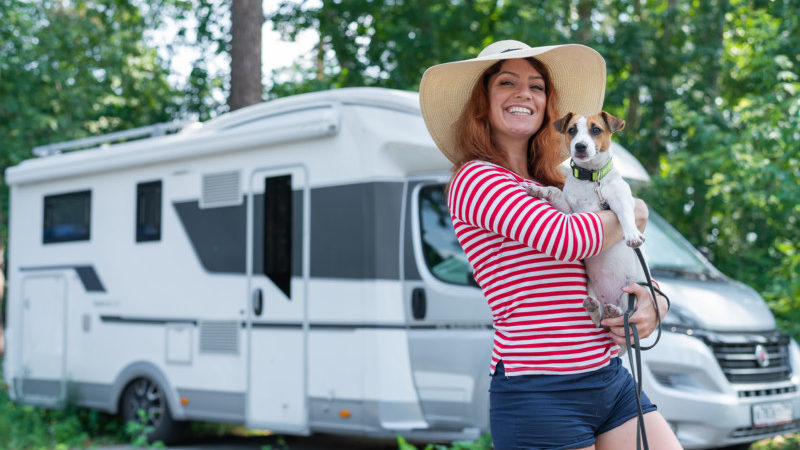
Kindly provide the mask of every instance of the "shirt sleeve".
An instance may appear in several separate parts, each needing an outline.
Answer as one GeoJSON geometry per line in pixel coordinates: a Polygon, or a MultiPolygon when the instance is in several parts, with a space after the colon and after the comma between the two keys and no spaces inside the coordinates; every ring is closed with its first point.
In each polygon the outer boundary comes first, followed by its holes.
{"type": "Polygon", "coordinates": [[[564,214],[543,200],[529,196],[521,183],[505,170],[495,165],[479,162],[472,162],[463,166],[452,180],[449,192],[448,203],[453,221],[460,221],[498,234],[521,243],[561,261],[572,261],[581,260],[600,253],[603,245],[603,227],[599,216],[595,213],[564,214]]]}

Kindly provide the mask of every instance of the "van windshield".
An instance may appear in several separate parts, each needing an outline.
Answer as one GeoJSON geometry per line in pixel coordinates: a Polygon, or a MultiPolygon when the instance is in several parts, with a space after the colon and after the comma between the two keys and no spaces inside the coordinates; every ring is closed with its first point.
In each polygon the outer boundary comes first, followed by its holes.
{"type": "MultiPolygon", "coordinates": [[[[419,194],[419,213],[423,252],[426,265],[432,274],[441,281],[463,285],[475,285],[470,265],[457,240],[446,204],[443,183],[421,187],[419,194]]],[[[653,276],[705,277],[712,276],[712,271],[705,261],[699,257],[689,243],[661,217],[651,210],[649,221],[645,233],[646,240],[644,246],[645,254],[652,271],[660,274],[653,276]]]]}
{"type": "Polygon", "coordinates": [[[712,275],[711,269],[707,263],[697,255],[696,250],[671,226],[659,215],[651,210],[646,229],[644,234],[645,238],[644,251],[651,270],[655,272],[659,271],[678,276],[698,276],[703,277],[712,275]]]}

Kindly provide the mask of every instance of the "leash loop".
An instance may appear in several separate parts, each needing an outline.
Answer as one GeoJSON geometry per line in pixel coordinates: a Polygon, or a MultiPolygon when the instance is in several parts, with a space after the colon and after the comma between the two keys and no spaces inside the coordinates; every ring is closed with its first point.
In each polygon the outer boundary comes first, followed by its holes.
{"type": "MultiPolygon", "coordinates": [[[[630,292],[628,296],[628,306],[623,318],[627,353],[634,383],[638,412],[637,435],[637,449],[643,448],[649,450],[641,402],[642,390],[642,372],[641,351],[652,349],[659,342],[661,335],[661,317],[656,292],[665,297],[669,308],[669,299],[659,288],[655,287],[641,248],[635,248],[634,250],[644,271],[646,282],[637,283],[649,288],[655,308],[657,320],[657,335],[654,343],[646,347],[641,346],[638,330],[634,325],[630,323],[630,318],[636,310],[636,296],[630,292]],[[631,335],[634,339],[631,344],[631,335]]],[[[598,197],[600,195],[598,183],[597,188],[598,197]]]]}

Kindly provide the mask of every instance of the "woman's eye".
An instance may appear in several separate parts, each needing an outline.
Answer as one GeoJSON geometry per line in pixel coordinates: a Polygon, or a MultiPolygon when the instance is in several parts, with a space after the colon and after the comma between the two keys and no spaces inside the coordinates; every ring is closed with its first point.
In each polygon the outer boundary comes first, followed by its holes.
{"type": "Polygon", "coordinates": [[[508,86],[513,85],[513,83],[512,81],[504,80],[505,81],[500,81],[500,85],[503,86],[508,86]]]}
{"type": "Polygon", "coordinates": [[[540,85],[531,85],[530,88],[532,90],[540,91],[544,91],[544,87],[540,85]]]}

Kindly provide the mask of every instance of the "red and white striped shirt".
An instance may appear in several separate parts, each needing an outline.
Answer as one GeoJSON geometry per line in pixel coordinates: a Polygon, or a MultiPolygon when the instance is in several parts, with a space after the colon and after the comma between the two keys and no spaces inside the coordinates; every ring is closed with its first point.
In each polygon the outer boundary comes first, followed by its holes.
{"type": "Polygon", "coordinates": [[[495,333],[491,367],[492,374],[501,359],[507,375],[540,374],[567,374],[591,371],[607,365],[612,357],[618,354],[619,348],[603,329],[595,326],[583,306],[587,293],[587,277],[582,260],[599,253],[603,244],[603,228],[599,217],[596,213],[563,214],[544,201],[527,195],[525,186],[533,183],[500,166],[481,161],[473,161],[466,164],[455,174],[449,190],[448,203],[456,235],[472,266],[476,280],[481,287],[492,313],[495,333]]]}

